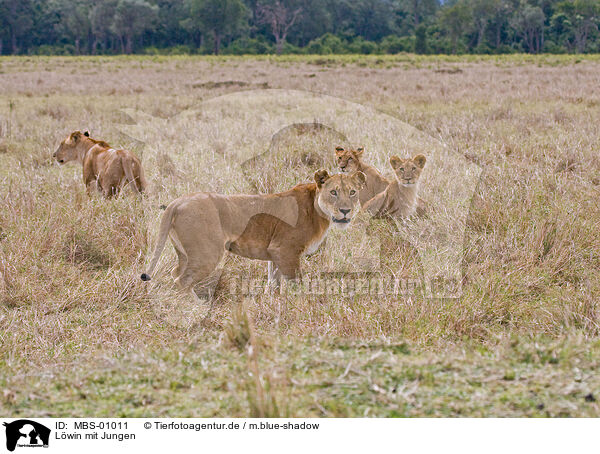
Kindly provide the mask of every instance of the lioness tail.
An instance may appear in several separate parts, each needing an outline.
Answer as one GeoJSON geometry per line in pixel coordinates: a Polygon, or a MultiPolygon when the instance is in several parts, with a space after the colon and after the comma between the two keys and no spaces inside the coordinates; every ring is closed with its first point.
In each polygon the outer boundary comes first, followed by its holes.
{"type": "Polygon", "coordinates": [[[157,242],[155,247],[154,254],[147,273],[143,273],[141,276],[141,281],[147,281],[151,280],[151,276],[158,262],[164,248],[171,227],[176,205],[172,202],[166,209],[161,220],[157,242]]]}

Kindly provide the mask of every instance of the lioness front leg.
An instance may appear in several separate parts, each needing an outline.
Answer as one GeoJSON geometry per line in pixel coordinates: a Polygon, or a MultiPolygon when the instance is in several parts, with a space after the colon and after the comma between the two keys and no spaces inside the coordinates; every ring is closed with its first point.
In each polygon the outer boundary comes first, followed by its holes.
{"type": "Polygon", "coordinates": [[[300,272],[300,255],[295,255],[291,257],[279,258],[273,260],[273,265],[275,269],[274,277],[279,284],[283,278],[290,280],[295,280],[299,278],[300,272]]]}
{"type": "Polygon", "coordinates": [[[272,261],[268,261],[268,273],[267,282],[268,286],[274,287],[275,288],[279,288],[280,282],[281,274],[278,267],[275,266],[272,261]]]}

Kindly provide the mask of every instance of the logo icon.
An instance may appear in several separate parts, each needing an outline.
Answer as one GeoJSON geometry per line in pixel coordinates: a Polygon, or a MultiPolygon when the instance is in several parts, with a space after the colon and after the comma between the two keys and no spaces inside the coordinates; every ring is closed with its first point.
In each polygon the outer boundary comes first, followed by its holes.
{"type": "Polygon", "coordinates": [[[6,428],[6,446],[9,452],[14,451],[17,446],[22,447],[48,447],[51,430],[45,426],[32,420],[20,419],[7,424],[8,423],[3,423],[6,428]]]}

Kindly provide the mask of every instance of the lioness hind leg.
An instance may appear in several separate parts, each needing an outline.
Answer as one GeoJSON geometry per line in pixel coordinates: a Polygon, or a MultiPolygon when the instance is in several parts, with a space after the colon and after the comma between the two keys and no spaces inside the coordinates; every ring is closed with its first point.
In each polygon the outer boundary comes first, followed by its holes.
{"type": "MultiPolygon", "coordinates": [[[[178,240],[179,244],[176,248],[184,252],[187,258],[185,270],[180,262],[179,276],[175,279],[175,283],[183,290],[193,289],[196,284],[207,282],[219,264],[225,252],[224,246],[225,242],[224,236],[217,223],[211,223],[205,218],[210,218],[213,213],[204,213],[200,216],[195,212],[184,212],[177,216],[173,222],[173,232],[172,239],[178,240]]],[[[207,204],[206,208],[210,211],[211,205],[207,204]]]]}
{"type": "Polygon", "coordinates": [[[103,189],[103,194],[105,198],[110,199],[114,197],[117,198],[119,194],[119,190],[118,186],[113,186],[112,185],[103,189]]]}
{"type": "Polygon", "coordinates": [[[86,192],[88,196],[88,197],[92,197],[95,192],[100,190],[97,181],[95,180],[91,180],[93,181],[86,182],[86,192]]]}
{"type": "Polygon", "coordinates": [[[178,258],[178,264],[172,269],[171,274],[174,280],[181,276],[186,269],[187,268],[188,258],[181,244],[174,233],[175,232],[171,232],[170,237],[178,258]]]}
{"type": "Polygon", "coordinates": [[[193,262],[189,260],[186,269],[181,273],[179,277],[175,279],[175,283],[182,289],[193,289],[195,285],[203,281],[208,282],[211,275],[220,261],[223,254],[221,253],[219,257],[213,257],[210,261],[207,257],[204,262],[197,261],[193,262]]]}

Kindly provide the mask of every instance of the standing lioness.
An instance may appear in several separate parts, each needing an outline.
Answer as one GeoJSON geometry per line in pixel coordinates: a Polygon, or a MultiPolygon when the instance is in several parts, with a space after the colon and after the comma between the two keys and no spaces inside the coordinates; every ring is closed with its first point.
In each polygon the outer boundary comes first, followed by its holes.
{"type": "Polygon", "coordinates": [[[269,261],[269,280],[278,283],[281,277],[293,279],[298,276],[301,256],[313,253],[324,240],[332,223],[339,228],[346,228],[359,208],[358,194],[365,184],[365,175],[360,172],[349,175],[329,175],[325,169],[315,172],[315,183],[301,184],[285,192],[265,195],[224,195],[200,192],[183,196],[170,203],[162,217],[154,255],[147,273],[141,275],[141,280],[148,281],[157,264],[169,235],[178,256],[179,263],[173,270],[172,275],[180,288],[193,290],[193,286],[209,276],[219,263],[225,251],[249,258],[269,261]]]}
{"type": "Polygon", "coordinates": [[[130,151],[121,149],[115,150],[107,143],[103,141],[92,139],[87,131],[83,134],[79,131],[75,131],[62,141],[53,156],[60,165],[72,161],[78,161],[83,167],[83,177],[87,192],[90,196],[94,186],[108,198],[118,195],[124,185],[129,184],[138,193],[145,192],[146,183],[140,160],[130,151]]]}

